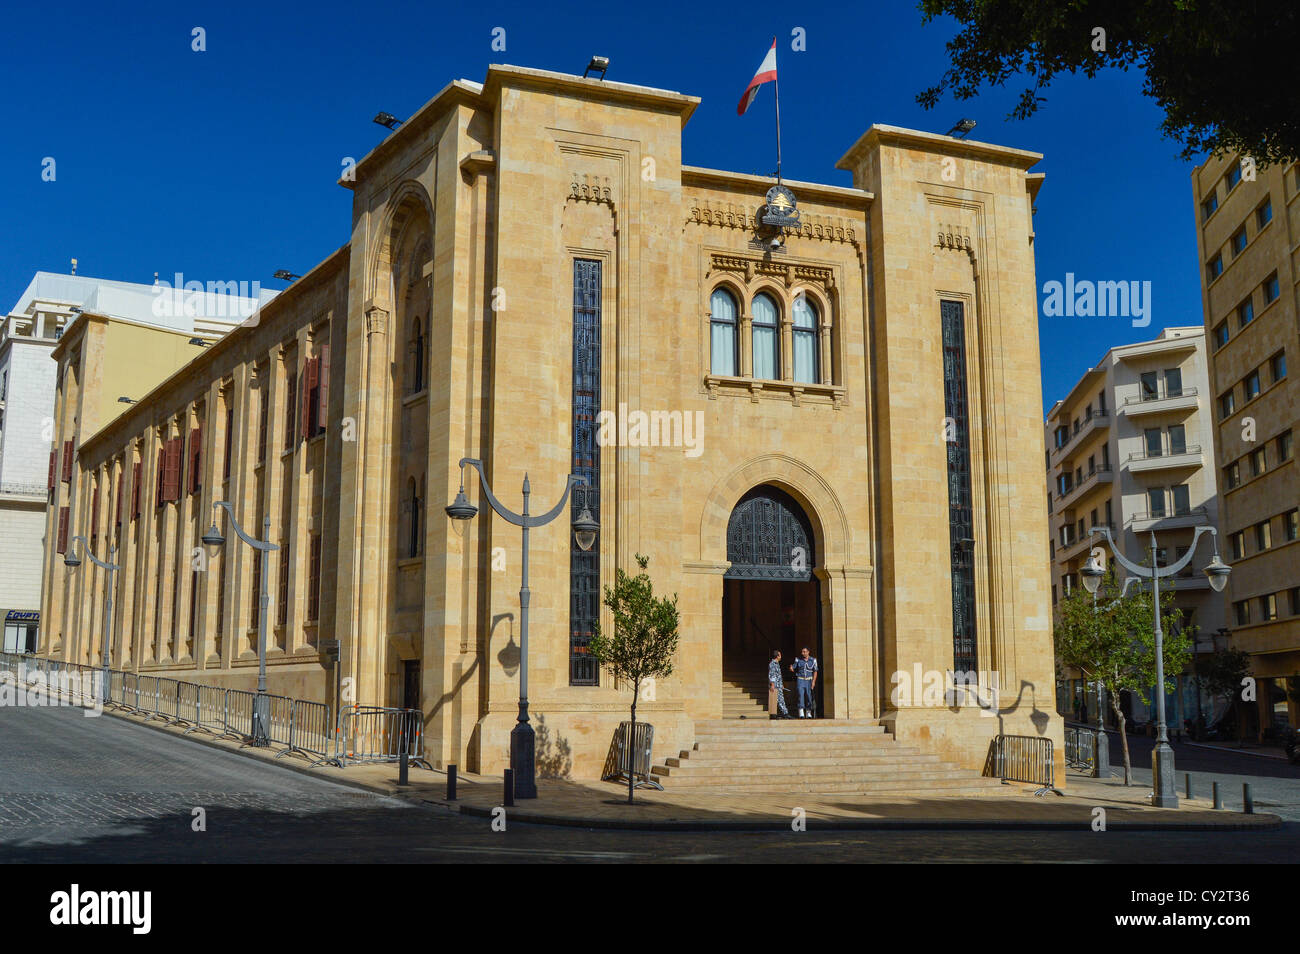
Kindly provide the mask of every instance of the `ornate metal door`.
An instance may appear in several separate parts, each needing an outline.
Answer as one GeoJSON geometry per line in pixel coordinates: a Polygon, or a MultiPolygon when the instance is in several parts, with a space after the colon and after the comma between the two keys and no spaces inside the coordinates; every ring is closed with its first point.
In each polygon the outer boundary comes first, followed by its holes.
{"type": "Polygon", "coordinates": [[[732,565],[725,575],[728,579],[808,581],[815,563],[812,531],[807,516],[797,502],[787,493],[771,486],[760,486],[747,493],[731,512],[727,532],[727,557],[732,565]]]}

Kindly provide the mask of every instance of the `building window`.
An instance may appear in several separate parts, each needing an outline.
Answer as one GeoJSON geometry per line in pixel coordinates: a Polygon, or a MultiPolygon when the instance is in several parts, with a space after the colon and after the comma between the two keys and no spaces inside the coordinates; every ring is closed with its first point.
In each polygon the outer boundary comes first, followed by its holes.
{"type": "Polygon", "coordinates": [[[1292,431],[1288,429],[1279,436],[1276,441],[1277,449],[1277,458],[1279,463],[1291,459],[1292,453],[1292,431]]]}
{"type": "Polygon", "coordinates": [[[1293,542],[1300,538],[1300,508],[1296,508],[1284,513],[1281,518],[1283,530],[1283,537],[1286,542],[1293,542]]]}
{"type": "Polygon", "coordinates": [[[1158,457],[1162,455],[1162,451],[1161,432],[1159,428],[1148,428],[1144,430],[1145,448],[1146,457],[1158,457]]]}
{"type": "Polygon", "coordinates": [[[230,478],[234,438],[234,408],[232,403],[226,408],[225,425],[225,433],[224,437],[225,443],[223,461],[223,480],[230,478]]]}
{"type": "Polygon", "coordinates": [[[1207,273],[1209,281],[1213,283],[1223,272],[1222,254],[1214,256],[1207,264],[1207,273]]]}
{"type": "Polygon", "coordinates": [[[1254,530],[1256,552],[1261,552],[1269,550],[1272,546],[1271,537],[1271,521],[1265,520],[1255,525],[1254,530]]]}
{"type": "Polygon", "coordinates": [[[423,502],[415,481],[412,476],[408,481],[406,506],[407,516],[407,543],[405,557],[412,558],[419,556],[421,551],[423,502]]]}
{"type": "Polygon", "coordinates": [[[1258,396],[1261,390],[1261,381],[1259,370],[1257,369],[1248,374],[1243,381],[1244,400],[1249,401],[1258,396]]]}
{"type": "Polygon", "coordinates": [[[1276,594],[1267,594],[1259,598],[1261,614],[1261,621],[1272,621],[1278,618],[1276,594]]]}
{"type": "Polygon", "coordinates": [[[196,493],[201,489],[202,443],[202,425],[191,428],[190,434],[188,490],[191,495],[196,493]]]}
{"type": "Polygon", "coordinates": [[[1190,495],[1189,486],[1185,484],[1175,486],[1171,488],[1171,492],[1173,504],[1173,511],[1175,515],[1181,516],[1190,514],[1191,510],[1190,505],[1190,495]]]}
{"type": "Polygon", "coordinates": [[[1202,203],[1203,221],[1208,219],[1218,208],[1217,194],[1211,193],[1208,197],[1204,199],[1202,203]]]}
{"type": "Polygon", "coordinates": [[[1141,397],[1143,401],[1155,400],[1159,397],[1158,386],[1158,376],[1157,372],[1152,371],[1148,372],[1143,372],[1140,377],[1141,397]]]}
{"type": "Polygon", "coordinates": [[[414,394],[420,392],[424,387],[425,336],[421,318],[417,316],[412,320],[410,328],[410,337],[408,343],[409,379],[408,394],[414,394]]]}
{"type": "Polygon", "coordinates": [[[1235,411],[1235,389],[1230,389],[1219,397],[1219,401],[1221,418],[1229,418],[1235,411]]]}
{"type": "Polygon", "coordinates": [[[944,365],[945,416],[955,423],[956,439],[947,443],[947,458],[954,659],[954,670],[960,673],[977,670],[973,544],[973,520],[971,486],[966,362],[963,303],[942,300],[940,310],[944,365]]]}
{"type": "Polygon", "coordinates": [[[1233,234],[1230,240],[1230,245],[1232,252],[1234,258],[1240,254],[1245,248],[1247,244],[1246,230],[1243,225],[1237,232],[1233,234]]]}
{"type": "Polygon", "coordinates": [[[257,463],[264,463],[266,456],[268,439],[270,402],[268,376],[265,366],[259,366],[256,371],[256,379],[260,382],[259,391],[259,422],[257,463]]]}
{"type": "Polygon", "coordinates": [[[1248,625],[1250,622],[1250,609],[1248,600],[1243,600],[1233,603],[1235,624],[1239,626],[1248,625]]]}
{"type": "Polygon", "coordinates": [[[1274,272],[1263,284],[1265,303],[1271,303],[1279,297],[1280,293],[1280,288],[1278,276],[1274,272]]]}
{"type": "Polygon", "coordinates": [[[296,433],[296,406],[297,374],[296,370],[289,370],[286,379],[284,433],[284,447],[287,451],[293,447],[296,433]]]}
{"type": "Polygon", "coordinates": [[[216,614],[213,651],[216,655],[221,656],[221,642],[224,629],[225,610],[226,561],[224,555],[220,560],[218,580],[218,588],[216,596],[216,614]]]}
{"type": "Polygon", "coordinates": [[[1293,587],[1288,591],[1290,606],[1290,614],[1293,616],[1300,616],[1300,586],[1293,587]]]}
{"type": "Polygon", "coordinates": [[[289,555],[289,548],[286,540],[280,545],[279,556],[277,622],[281,627],[287,624],[288,603],[289,571],[290,564],[289,555]]]}
{"type": "Polygon", "coordinates": [[[1264,473],[1266,469],[1266,457],[1265,448],[1258,448],[1250,453],[1250,460],[1252,476],[1257,477],[1264,473]]]}
{"type": "Polygon", "coordinates": [[[1283,380],[1287,374],[1285,352],[1279,352],[1269,359],[1269,363],[1271,379],[1273,383],[1283,380]]]}
{"type": "Polygon", "coordinates": [[[1241,181],[1242,175],[1240,162],[1236,162],[1227,172],[1225,178],[1227,191],[1230,192],[1241,181]]]}
{"type": "Polygon", "coordinates": [[[1256,218],[1257,228],[1261,229],[1271,222],[1272,218],[1272,214],[1271,199],[1266,199],[1264,203],[1257,208],[1255,214],[1256,218]]]}
{"type": "Polygon", "coordinates": [[[1165,505],[1165,493],[1163,488],[1150,488],[1147,492],[1149,511],[1149,516],[1155,518],[1160,518],[1166,516],[1165,505]]]}
{"type": "Polygon", "coordinates": [[[1173,368],[1165,369],[1164,373],[1165,393],[1165,397],[1177,397],[1182,395],[1181,372],[1181,368],[1173,368]]]}
{"type": "Polygon", "coordinates": [[[765,293],[759,293],[753,300],[752,336],[753,340],[753,378],[764,380],[776,380],[780,378],[779,321],[779,310],[774,300],[765,293]]]}
{"type": "Polygon", "coordinates": [[[312,534],[310,539],[309,580],[307,612],[307,619],[311,621],[318,621],[321,589],[321,573],[322,539],[319,534],[312,534]]]}
{"type": "Polygon", "coordinates": [[[797,295],[792,306],[793,328],[793,377],[796,382],[820,383],[820,350],[819,337],[820,325],[817,307],[804,295],[797,295]]]}
{"type": "Polygon", "coordinates": [[[255,628],[260,625],[261,581],[262,553],[254,554],[252,562],[251,583],[250,618],[250,627],[255,628]]]}
{"type": "Polygon", "coordinates": [[[1245,531],[1239,531],[1229,536],[1231,559],[1237,562],[1245,557],[1245,531]]]}
{"type": "MultiPolygon", "coordinates": [[[[1254,318],[1253,305],[1252,300],[1248,298],[1239,305],[1237,309],[1237,313],[1239,329],[1245,328],[1254,318]]],[[[1226,340],[1226,326],[1225,328],[1225,342],[1226,340]]]]}
{"type": "Polygon", "coordinates": [[[1185,425],[1172,425],[1168,428],[1169,448],[1170,454],[1174,455],[1186,453],[1185,425]]]}
{"type": "Polygon", "coordinates": [[[718,288],[713,291],[710,300],[710,323],[711,369],[712,374],[733,376],[738,375],[738,310],[735,297],[726,289],[718,288]]]}
{"type": "Polygon", "coordinates": [[[1227,489],[1231,490],[1240,485],[1240,469],[1239,462],[1235,461],[1225,467],[1225,481],[1227,489]]]}
{"type": "Polygon", "coordinates": [[[1222,321],[1213,330],[1213,335],[1216,349],[1225,346],[1229,339],[1229,331],[1227,321],[1222,321]]]}
{"type": "MultiPolygon", "coordinates": [[[[596,440],[596,423],[601,409],[602,316],[602,262],[578,259],[574,263],[573,281],[572,372],[572,454],[571,471],[587,480],[582,493],[582,505],[588,507],[596,521],[600,520],[601,452],[596,440]]],[[[569,684],[575,686],[599,686],[599,670],[587,648],[599,617],[600,603],[600,539],[586,552],[578,546],[574,535],[570,534],[569,684]]]]}

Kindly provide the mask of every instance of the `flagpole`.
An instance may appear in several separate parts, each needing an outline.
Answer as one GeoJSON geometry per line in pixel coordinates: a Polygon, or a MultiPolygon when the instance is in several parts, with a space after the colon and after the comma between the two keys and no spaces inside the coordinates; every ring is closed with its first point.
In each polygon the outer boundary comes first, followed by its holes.
{"type": "MultiPolygon", "coordinates": [[[[774,82],[775,87],[774,91],[776,130],[777,151],[778,155],[777,174],[778,185],[781,181],[781,143],[779,97],[779,69],[775,69],[776,75],[774,82]]],[[[775,50],[776,38],[774,35],[773,40],[773,62],[775,68],[776,66],[776,59],[775,50]]]]}

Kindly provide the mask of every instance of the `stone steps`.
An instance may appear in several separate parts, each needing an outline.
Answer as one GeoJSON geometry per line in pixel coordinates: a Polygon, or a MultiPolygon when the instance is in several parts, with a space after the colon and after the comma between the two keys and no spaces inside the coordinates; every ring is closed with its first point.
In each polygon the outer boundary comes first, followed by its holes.
{"type": "MultiPolygon", "coordinates": [[[[934,765],[941,763],[937,755],[913,751],[906,753],[883,752],[873,755],[849,755],[809,759],[799,759],[797,763],[801,770],[813,769],[854,767],[873,768],[922,764],[934,765]]],[[[729,766],[767,772],[781,770],[791,762],[788,757],[773,754],[769,756],[733,756],[726,759],[729,766]]],[[[717,759],[689,758],[690,752],[682,756],[666,758],[664,774],[674,774],[678,771],[687,769],[703,771],[710,771],[717,767],[717,759]]]]}

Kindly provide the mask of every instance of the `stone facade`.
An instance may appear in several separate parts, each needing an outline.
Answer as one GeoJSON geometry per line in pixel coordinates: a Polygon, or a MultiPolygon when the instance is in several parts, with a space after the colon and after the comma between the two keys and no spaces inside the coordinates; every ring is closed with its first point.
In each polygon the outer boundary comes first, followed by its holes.
{"type": "MultiPolygon", "coordinates": [[[[776,245],[760,214],[773,180],[683,165],[680,132],[699,100],[675,92],[495,65],[484,83],[453,82],[355,167],[350,242],[260,311],[258,323],[230,334],[78,448],[75,526],[83,526],[95,477],[104,488],[142,462],[142,515],[101,531],[127,536],[116,662],[201,682],[249,688],[256,664],[250,549],[233,542],[196,572],[190,560],[216,499],[230,500],[243,527],[289,547],[284,572],[272,579],[271,692],[348,702],[419,705],[425,713],[425,749],[434,763],[493,773],[506,766],[519,684],[521,530],[492,515],[471,472],[464,491],[483,511],[459,533],[441,510],[458,493],[461,457],[482,459],[494,494],[516,511],[527,476],[535,515],[558,502],[572,470],[599,465],[599,580],[606,585],[644,553],[658,591],[677,594],[682,624],[676,670],[637,709],[655,728],[658,753],[690,746],[695,721],[722,716],[723,614],[732,512],[746,494],[772,487],[808,524],[816,599],[799,603],[821,647],[825,717],[876,720],[950,760],[978,768],[995,732],[1053,737],[1061,763],[1061,722],[1055,714],[1040,445],[1022,438],[1041,427],[1032,214],[1037,154],[876,125],[840,160],[854,187],[788,182],[802,219],[776,245]],[[954,668],[954,626],[945,361],[964,363],[970,536],[955,543],[971,571],[972,658],[1002,686],[998,711],[896,695],[897,675],[954,668]],[[628,438],[576,453],[574,416],[575,352],[601,410],[689,422],[697,441],[628,438]],[[169,440],[199,437],[198,478],[158,504],[155,462],[169,440]],[[575,261],[600,274],[581,307],[599,315],[599,336],[575,350],[575,261]],[[944,355],[940,303],[961,303],[965,351],[944,355]],[[719,333],[714,293],[729,293],[735,320],[719,333]],[[715,333],[734,336],[734,364],[715,360],[715,333]],[[259,455],[259,401],[269,406],[267,451],[259,455]],[[233,446],[229,478],[221,476],[226,444],[233,446]]],[[[568,513],[530,534],[529,695],[543,773],[597,775],[631,694],[602,674],[587,686],[571,588],[573,557],[568,513]]],[[[79,661],[97,660],[99,626],[61,584],[65,572],[46,547],[52,594],[65,618],[49,628],[48,652],[79,661]]]]}

